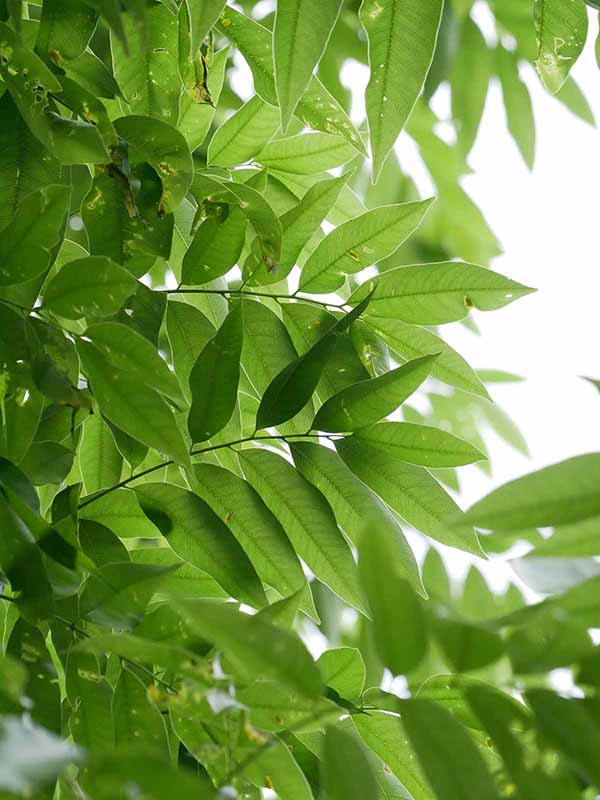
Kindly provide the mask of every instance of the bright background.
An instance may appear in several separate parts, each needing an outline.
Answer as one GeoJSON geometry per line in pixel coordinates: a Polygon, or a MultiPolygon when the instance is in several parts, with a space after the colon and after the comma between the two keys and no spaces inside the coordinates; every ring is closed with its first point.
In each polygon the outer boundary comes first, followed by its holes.
{"type": "MultiPolygon", "coordinates": [[[[490,267],[522,283],[537,288],[538,292],[495,312],[474,314],[482,335],[478,338],[456,324],[441,333],[474,367],[504,369],[526,377],[524,384],[493,384],[489,390],[524,432],[531,452],[530,461],[496,439],[489,437],[493,476],[492,483],[478,470],[463,471],[463,499],[468,505],[492,487],[528,471],[580,453],[600,450],[600,394],[580,376],[600,377],[600,209],[596,195],[600,181],[600,138],[597,129],[583,122],[545,92],[532,67],[522,73],[531,90],[537,131],[536,161],[530,173],[507,132],[500,88],[494,78],[477,141],[469,159],[475,174],[465,177],[463,186],[479,206],[505,251],[490,267]]],[[[600,122],[600,72],[595,61],[593,42],[598,30],[597,15],[590,14],[590,31],[586,50],[572,71],[600,122]]],[[[434,99],[438,113],[448,116],[448,97],[442,90],[434,99]]],[[[398,145],[400,157],[403,153],[402,138],[398,145]]]]}
{"type": "MultiPolygon", "coordinates": [[[[538,290],[503,309],[489,313],[472,312],[482,335],[477,337],[459,325],[442,326],[439,333],[476,368],[501,369],[526,377],[522,383],[488,385],[489,391],[525,434],[531,458],[523,457],[491,432],[485,432],[493,474],[491,480],[475,466],[461,468],[461,506],[466,508],[497,485],[541,467],[584,452],[600,451],[600,393],[580,376],[600,377],[600,206],[597,199],[600,182],[600,138],[598,129],[581,121],[545,91],[532,66],[527,66],[521,75],[531,90],[537,133],[535,166],[529,172],[507,130],[499,82],[493,77],[477,139],[468,161],[474,173],[463,179],[463,186],[483,213],[504,251],[490,268],[538,290]]],[[[600,124],[600,72],[594,56],[594,43],[598,30],[598,15],[590,12],[589,36],[585,50],[572,71],[600,124]]],[[[499,588],[515,576],[505,555],[487,563],[438,544],[452,573],[458,577],[474,560],[491,583],[499,588]]],[[[436,193],[413,142],[403,133],[395,146],[403,168],[413,176],[423,198],[436,193]]],[[[342,83],[353,92],[353,121],[364,122],[364,92],[368,79],[368,67],[350,60],[343,66],[342,83]]],[[[236,60],[236,90],[246,100],[252,95],[252,76],[241,56],[236,60]]],[[[432,100],[440,119],[451,119],[449,90],[443,85],[432,100]]],[[[493,28],[486,5],[476,0],[473,13],[485,36],[493,28]]],[[[418,556],[424,555],[423,538],[408,534],[418,556]]],[[[256,8],[258,18],[272,10],[272,0],[266,0],[256,8]]]]}

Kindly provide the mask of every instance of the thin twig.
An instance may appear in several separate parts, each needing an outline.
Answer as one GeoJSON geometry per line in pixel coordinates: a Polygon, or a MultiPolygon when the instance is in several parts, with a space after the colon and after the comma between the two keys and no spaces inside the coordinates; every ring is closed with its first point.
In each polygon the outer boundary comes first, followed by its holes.
{"type": "Polygon", "coordinates": [[[329,308],[343,309],[348,303],[334,303],[325,301],[321,301],[313,298],[299,296],[297,293],[291,294],[272,293],[256,291],[244,291],[241,289],[223,290],[213,289],[184,289],[179,288],[172,290],[160,290],[165,293],[170,294],[205,294],[209,295],[214,294],[224,296],[231,295],[235,295],[247,297],[262,297],[272,299],[276,301],[283,300],[301,300],[324,307],[329,308]]]}
{"type": "MultiPolygon", "coordinates": [[[[318,438],[321,434],[308,432],[303,434],[292,434],[284,435],[272,434],[260,436],[254,435],[212,446],[189,451],[191,455],[196,455],[221,449],[228,448],[251,441],[280,440],[286,441],[295,438],[318,438]]],[[[159,464],[134,474],[112,486],[102,490],[92,496],[86,498],[79,503],[78,510],[79,510],[112,492],[120,488],[126,487],[130,482],[175,463],[173,460],[167,460],[159,464]]]]}

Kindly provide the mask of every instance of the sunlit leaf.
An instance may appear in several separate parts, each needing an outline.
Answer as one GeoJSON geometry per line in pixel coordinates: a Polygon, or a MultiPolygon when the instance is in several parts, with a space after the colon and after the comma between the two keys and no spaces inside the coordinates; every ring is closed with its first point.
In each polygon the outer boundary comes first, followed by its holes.
{"type": "Polygon", "coordinates": [[[324,238],[304,264],[300,281],[300,288],[304,291],[315,293],[326,293],[335,291],[342,286],[346,275],[353,274],[389,255],[418,227],[431,205],[432,199],[419,202],[385,206],[369,211],[341,225],[324,238]]]}
{"type": "Polygon", "coordinates": [[[433,57],[443,4],[440,0],[427,0],[421,3],[411,2],[406,6],[396,0],[383,4],[375,0],[364,0],[360,10],[360,20],[367,34],[369,45],[370,80],[366,92],[366,104],[373,161],[373,176],[375,181],[380,173],[386,158],[407,121],[421,92],[433,57]]]}
{"type": "Polygon", "coordinates": [[[328,41],[341,8],[340,0],[283,0],[278,3],[274,26],[273,44],[274,66],[277,96],[281,112],[281,128],[285,132],[298,103],[309,83],[328,41]]]}

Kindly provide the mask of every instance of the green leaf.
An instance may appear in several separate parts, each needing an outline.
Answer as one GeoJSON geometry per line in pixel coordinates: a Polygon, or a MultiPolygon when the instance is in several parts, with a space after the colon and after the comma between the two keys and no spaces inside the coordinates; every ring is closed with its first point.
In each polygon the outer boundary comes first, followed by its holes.
{"type": "Polygon", "coordinates": [[[363,442],[354,437],[336,441],[336,449],[342,458],[355,474],[376,492],[406,521],[426,535],[450,546],[478,555],[483,554],[473,529],[468,527],[469,519],[463,516],[457,517],[462,520],[461,526],[453,527],[446,521],[454,509],[455,516],[458,512],[456,504],[426,469],[402,462],[388,453],[363,442]]]}
{"type": "MultiPolygon", "coordinates": [[[[272,46],[272,33],[266,28],[228,5],[222,16],[219,27],[237,47],[248,63],[253,73],[255,91],[268,103],[277,106],[278,102],[275,85],[272,46]]],[[[360,152],[364,154],[364,146],[360,136],[342,107],[316,76],[313,75],[296,108],[296,116],[308,127],[328,133],[338,135],[345,139],[360,152]]]]}
{"type": "Polygon", "coordinates": [[[76,82],[84,89],[92,94],[105,99],[113,99],[121,95],[121,90],[112,73],[101,59],[88,49],[76,58],[62,65],[69,77],[76,82]]]}
{"type": "Polygon", "coordinates": [[[370,517],[380,529],[387,529],[386,537],[395,540],[394,557],[398,569],[410,583],[417,593],[426,596],[421,580],[417,563],[411,550],[396,519],[375,493],[356,477],[335,451],[311,442],[297,441],[290,444],[290,448],[297,470],[323,494],[333,509],[338,523],[347,536],[356,544],[359,540],[359,535],[364,525],[364,509],[369,509],[370,517]]]}
{"type": "Polygon", "coordinates": [[[535,63],[538,72],[548,91],[555,93],[561,88],[575,62],[581,53],[586,40],[588,25],[587,11],[583,2],[578,0],[566,4],[560,0],[534,0],[534,18],[538,47],[535,63]]]}
{"type": "Polygon", "coordinates": [[[191,630],[210,641],[229,658],[244,669],[258,676],[271,676],[285,686],[308,698],[315,699],[321,694],[321,681],[319,672],[309,653],[300,639],[295,635],[254,616],[243,614],[231,606],[208,601],[177,601],[176,606],[191,630]]]}
{"type": "Polygon", "coordinates": [[[260,192],[247,183],[233,181],[224,185],[227,192],[236,197],[240,207],[252,225],[258,237],[263,260],[269,269],[278,262],[281,250],[281,241],[282,235],[281,224],[269,203],[260,192]]]}
{"type": "Polygon", "coordinates": [[[271,272],[260,275],[259,284],[271,284],[283,279],[289,274],[298,261],[303,250],[332,208],[350,176],[350,173],[346,173],[337,178],[320,180],[308,189],[299,202],[281,217],[281,222],[283,233],[281,256],[277,268],[271,272]]]}
{"type": "MultiPolygon", "coordinates": [[[[196,76],[194,84],[190,86],[189,81],[186,87],[187,91],[181,97],[181,110],[178,128],[185,138],[192,152],[202,145],[211,127],[215,116],[216,106],[219,100],[223,86],[230,47],[226,47],[215,53],[207,67],[206,88],[202,83],[198,84],[198,76],[196,76]],[[206,98],[206,89],[207,89],[213,104],[209,103],[206,98]]],[[[198,56],[194,66],[198,66],[198,56]]]]}
{"type": "Polygon", "coordinates": [[[133,629],[143,617],[147,605],[164,575],[176,568],[172,566],[167,567],[141,564],[137,564],[127,561],[106,564],[88,576],[79,601],[79,615],[102,625],[123,630],[133,629]]]}
{"type": "Polygon", "coordinates": [[[68,653],[66,668],[66,692],[71,708],[71,712],[68,723],[68,728],[74,742],[90,752],[108,750],[114,747],[114,739],[111,704],[113,697],[113,690],[107,680],[102,676],[97,658],[90,653],[79,652],[71,648],[68,653]]]}
{"type": "Polygon", "coordinates": [[[300,731],[316,731],[321,729],[326,719],[336,720],[340,714],[340,709],[335,704],[323,697],[316,699],[308,698],[303,694],[289,689],[288,686],[277,680],[260,679],[238,690],[237,699],[251,710],[253,724],[270,731],[281,731],[291,726],[300,731]]]}
{"type": "Polygon", "coordinates": [[[158,530],[149,520],[142,511],[138,503],[134,492],[126,488],[120,488],[102,496],[86,498],[85,503],[80,511],[80,518],[87,520],[91,520],[103,525],[120,538],[140,537],[145,538],[155,538],[160,535],[158,530]]]}
{"type": "Polygon", "coordinates": [[[125,41],[111,34],[111,40],[115,77],[129,106],[130,113],[145,115],[177,125],[181,90],[181,80],[178,69],[178,54],[179,44],[178,19],[164,5],[158,4],[145,10],[145,18],[143,27],[131,12],[121,15],[125,41]]]}
{"type": "Polygon", "coordinates": [[[0,228],[4,228],[14,217],[18,208],[26,196],[42,187],[59,183],[61,167],[57,159],[41,145],[38,139],[33,136],[16,107],[10,93],[5,91],[0,100],[0,116],[2,123],[0,134],[0,193],[4,200],[0,209],[0,228]]]}
{"type": "Polygon", "coordinates": [[[188,429],[193,443],[207,440],[224,428],[230,420],[237,402],[243,330],[243,307],[240,303],[231,311],[214,337],[203,349],[190,373],[189,382],[192,400],[188,418],[188,429]]]}
{"type": "Polygon", "coordinates": [[[247,758],[253,757],[252,763],[244,769],[243,773],[256,787],[272,786],[278,797],[299,800],[313,800],[313,795],[308,780],[293,755],[290,747],[281,738],[275,737],[272,746],[261,751],[256,749],[248,751],[247,758]]]}
{"type": "Polygon", "coordinates": [[[378,712],[370,712],[369,715],[356,715],[352,717],[353,722],[366,745],[379,756],[415,800],[432,800],[436,797],[430,788],[415,758],[415,754],[409,743],[404,727],[403,722],[400,717],[378,712]]]}
{"type": "Polygon", "coordinates": [[[404,578],[396,556],[397,541],[390,526],[379,526],[376,518],[364,522],[358,546],[360,578],[366,593],[373,620],[376,647],[383,662],[395,675],[409,673],[422,661],[427,650],[428,640],[426,621],[421,602],[408,581],[404,578]]]}
{"type": "Polygon", "coordinates": [[[53,263],[63,238],[70,193],[68,187],[49,185],[30,194],[21,202],[13,218],[0,232],[0,286],[7,286],[24,283],[47,271],[53,263]]]}
{"type": "Polygon", "coordinates": [[[373,264],[394,252],[411,233],[418,227],[433,202],[429,200],[384,206],[368,211],[339,226],[325,237],[309,257],[304,265],[300,281],[300,290],[312,293],[323,293],[334,292],[342,286],[346,275],[353,274],[373,264]]]}
{"type": "Polygon", "coordinates": [[[333,688],[342,698],[357,698],[361,696],[364,688],[366,674],[364,662],[358,649],[350,647],[339,647],[324,651],[317,661],[323,682],[328,687],[333,688]]]}
{"type": "Polygon", "coordinates": [[[530,689],[525,694],[526,701],[533,709],[535,717],[543,735],[547,737],[551,743],[566,755],[568,759],[578,765],[594,785],[600,784],[600,769],[595,754],[600,743],[600,728],[598,724],[597,711],[591,702],[575,698],[564,698],[548,690],[540,689],[530,689]]]}
{"type": "Polygon", "coordinates": [[[220,166],[236,166],[252,160],[272,137],[279,127],[279,112],[277,108],[265,102],[257,95],[253,95],[250,99],[229,117],[215,132],[208,147],[207,156],[208,164],[220,166]]]}
{"type": "Polygon", "coordinates": [[[587,557],[600,555],[600,518],[596,517],[589,518],[569,525],[561,525],[555,528],[551,536],[543,540],[527,555],[531,557],[546,557],[550,558],[571,557],[587,557]]]}
{"type": "Polygon", "coordinates": [[[198,228],[191,243],[184,256],[182,264],[182,282],[187,285],[202,285],[226,274],[237,262],[244,246],[247,224],[246,217],[240,209],[233,207],[226,212],[227,206],[217,206],[217,211],[222,208],[226,216],[215,213],[206,217],[198,228]]]}
{"type": "Polygon", "coordinates": [[[200,353],[215,334],[215,329],[204,314],[197,308],[187,303],[169,300],[167,305],[166,316],[166,328],[171,350],[174,369],[183,390],[187,398],[191,400],[191,394],[189,390],[189,374],[200,353]]]}
{"type": "Polygon", "coordinates": [[[472,506],[461,519],[461,524],[465,522],[484,528],[503,530],[517,530],[532,527],[543,527],[580,521],[600,514],[600,496],[597,489],[600,472],[600,454],[593,453],[571,458],[516,479],[498,488],[472,506]]]}
{"type": "Polygon", "coordinates": [[[163,719],[158,707],[149,701],[145,684],[127,666],[123,666],[120,676],[115,689],[112,707],[115,737],[115,744],[117,748],[125,746],[142,738],[144,745],[150,751],[167,754],[167,733],[163,719]]]}
{"type": "Polygon", "coordinates": [[[264,606],[265,600],[263,588],[250,561],[229,529],[203,499],[185,489],[170,484],[148,483],[135,486],[136,495],[145,514],[162,532],[173,551],[185,561],[209,574],[232,596],[255,607],[264,606]]]}
{"type": "Polygon", "coordinates": [[[358,318],[367,306],[370,298],[366,298],[350,312],[336,321],[334,325],[304,353],[281,370],[268,386],[260,401],[256,423],[257,429],[271,427],[292,418],[306,405],[313,393],[324,369],[336,345],[338,337],[348,330],[354,320],[358,318]]]}
{"type": "MultiPolygon", "coordinates": [[[[337,341],[328,360],[325,364],[316,388],[316,393],[320,401],[324,401],[345,387],[357,382],[367,379],[369,375],[357,353],[352,338],[354,325],[337,337],[337,341]]],[[[316,306],[308,302],[282,304],[282,316],[297,351],[304,356],[326,333],[334,328],[338,317],[321,306],[316,306]]]]}
{"type": "Polygon", "coordinates": [[[170,573],[162,580],[159,589],[160,594],[166,596],[179,596],[195,598],[224,598],[228,596],[224,589],[210,576],[205,572],[178,558],[170,547],[145,547],[132,551],[132,560],[137,563],[171,566],[175,563],[179,564],[177,570],[170,573]]]}
{"type": "Polygon", "coordinates": [[[473,694],[484,694],[506,704],[513,709],[515,714],[524,714],[524,706],[511,696],[471,676],[450,674],[441,674],[430,677],[421,685],[416,696],[420,699],[430,700],[443,707],[464,725],[475,730],[485,730],[484,725],[470,706],[473,694]]]}
{"type": "MultiPolygon", "coordinates": [[[[266,304],[244,301],[244,342],[242,356],[242,365],[258,397],[262,396],[268,386],[285,367],[298,357],[287,330],[277,315],[266,304]]],[[[315,413],[311,402],[297,415],[290,427],[295,432],[306,432],[315,413]]]]}
{"type": "Polygon", "coordinates": [[[370,312],[381,317],[391,317],[408,323],[424,325],[437,325],[463,319],[473,307],[483,311],[494,310],[502,307],[534,290],[485,268],[462,262],[442,262],[442,263],[406,266],[390,270],[360,287],[349,299],[352,303],[372,291],[370,312]]]}
{"type": "Polygon", "coordinates": [[[122,265],[135,276],[141,276],[147,272],[157,257],[169,258],[173,230],[173,217],[169,215],[162,219],[158,218],[157,210],[162,191],[160,179],[151,167],[145,164],[134,166],[129,181],[117,171],[112,170],[96,175],[82,205],[81,213],[88,235],[91,255],[103,255],[122,265]],[[134,192],[133,187],[138,185],[139,189],[134,192]]]}
{"type": "Polygon", "coordinates": [[[403,361],[438,352],[438,357],[432,369],[432,376],[450,385],[476,395],[489,399],[489,395],[479,376],[457,352],[433,332],[418,326],[410,325],[399,320],[382,317],[368,316],[365,321],[368,326],[387,343],[393,352],[403,361]]]}
{"type": "Polygon", "coordinates": [[[458,43],[460,57],[456,59],[450,77],[452,96],[452,114],[458,129],[458,143],[463,152],[469,153],[475,141],[485,104],[491,72],[492,55],[480,30],[476,23],[466,16],[461,24],[458,43]]]}
{"type": "Polygon", "coordinates": [[[342,165],[353,159],[357,151],[340,136],[324,133],[312,132],[314,133],[303,133],[288,138],[276,139],[266,144],[256,156],[256,160],[261,164],[271,169],[276,169],[291,173],[308,174],[326,171],[342,165]]]}
{"type": "Polygon", "coordinates": [[[422,90],[434,53],[443,5],[442,0],[428,0],[419,3],[412,0],[408,6],[396,1],[382,5],[375,0],[364,0],[360,9],[360,20],[368,36],[370,77],[366,92],[366,105],[373,162],[373,178],[375,182],[380,173],[386,158],[406,123],[422,90]]]}
{"type": "Polygon", "coordinates": [[[61,697],[57,677],[57,671],[51,659],[44,637],[39,629],[22,618],[11,621],[10,632],[5,651],[8,656],[19,660],[22,664],[27,663],[27,677],[23,689],[30,701],[30,714],[33,722],[57,734],[61,732],[61,712],[60,705],[61,697]]]}
{"type": "Polygon", "coordinates": [[[332,800],[345,800],[353,795],[368,800],[377,800],[380,796],[372,769],[359,739],[337,727],[329,726],[326,731],[323,748],[324,754],[324,762],[323,766],[328,797],[332,800]]]}
{"type": "Polygon", "coordinates": [[[297,553],[321,581],[325,583],[341,598],[360,611],[365,611],[356,568],[351,551],[338,528],[332,511],[324,496],[286,461],[274,453],[261,449],[242,451],[239,455],[241,465],[246,477],[281,524],[297,553]]]}
{"type": "Polygon", "coordinates": [[[429,374],[437,356],[429,355],[409,362],[376,378],[351,385],[327,400],[317,413],[312,425],[312,429],[332,432],[341,432],[358,430],[372,425],[397,410],[408,397],[419,387],[429,374]]]}
{"type": "Polygon", "coordinates": [[[36,52],[44,57],[50,56],[55,62],[60,63],[63,59],[70,60],[78,57],[84,52],[97,24],[97,14],[89,7],[74,0],[50,0],[43,5],[36,45],[36,52]]]}
{"type": "Polygon", "coordinates": [[[182,134],[171,126],[160,120],[145,116],[132,115],[118,119],[114,123],[118,134],[130,145],[130,158],[134,161],[138,159],[148,162],[156,171],[162,182],[162,193],[158,207],[158,216],[163,216],[173,211],[184,198],[191,185],[193,177],[193,164],[189,148],[182,134]]]}
{"type": "Polygon", "coordinates": [[[117,561],[127,561],[129,557],[128,551],[123,544],[107,527],[91,520],[81,518],[79,522],[79,543],[84,553],[99,567],[105,564],[117,561]]]}
{"type": "Polygon", "coordinates": [[[101,322],[89,326],[85,332],[85,336],[115,367],[128,373],[130,377],[137,379],[142,386],[154,389],[179,406],[183,405],[182,393],[176,376],[169,368],[156,349],[146,338],[122,324],[114,322],[101,322]]]}
{"type": "Polygon", "coordinates": [[[0,538],[0,567],[11,583],[13,590],[19,594],[17,602],[23,617],[33,624],[48,617],[53,611],[53,596],[40,549],[36,546],[34,536],[19,515],[10,507],[2,493],[0,497],[0,516],[3,534],[0,538]]]}
{"type": "Polygon", "coordinates": [[[595,127],[596,122],[594,113],[587,99],[574,79],[570,74],[559,91],[553,96],[562,103],[574,114],[582,120],[595,127]]]}
{"type": "Polygon", "coordinates": [[[226,3],[226,0],[186,0],[190,20],[191,34],[191,52],[192,58],[201,46],[203,40],[217,21],[222,10],[226,3]]]}
{"type": "Polygon", "coordinates": [[[504,654],[505,648],[502,638],[497,633],[482,626],[475,625],[449,618],[443,613],[434,618],[432,627],[438,642],[452,668],[459,673],[480,669],[498,660],[504,654]]]}
{"type": "Polygon", "coordinates": [[[104,256],[89,256],[66,263],[50,280],[44,292],[44,306],[54,313],[67,319],[79,319],[83,317],[101,317],[110,315],[118,311],[128,297],[135,292],[137,282],[130,272],[104,256]]]}
{"type": "Polygon", "coordinates": [[[198,493],[219,517],[240,543],[262,580],[272,586],[284,597],[307,588],[306,580],[299,560],[282,527],[274,515],[270,512],[257,492],[246,482],[231,472],[218,466],[209,464],[196,464],[195,473],[198,483],[198,493]]]}
{"type": "Polygon", "coordinates": [[[94,414],[87,419],[83,428],[83,434],[79,452],[79,464],[86,495],[117,484],[121,477],[123,458],[116,445],[112,433],[99,414],[94,414]]]}
{"type": "Polygon", "coordinates": [[[171,408],[159,394],[148,387],[142,388],[137,379],[125,371],[115,368],[93,344],[80,339],[77,343],[77,349],[94,394],[103,415],[124,432],[148,446],[156,449],[183,466],[188,466],[190,461],[188,449],[171,408]]]}
{"type": "Polygon", "coordinates": [[[428,467],[438,468],[460,466],[487,458],[482,452],[467,442],[443,430],[425,425],[402,422],[384,422],[379,424],[359,430],[355,435],[359,440],[389,453],[401,461],[428,467]]]}
{"type": "Polygon", "coordinates": [[[132,784],[138,787],[149,800],[160,800],[171,795],[175,794],[179,800],[214,800],[214,789],[206,778],[202,779],[199,775],[190,774],[185,770],[175,768],[167,758],[163,758],[154,750],[150,750],[129,743],[92,761],[87,769],[88,773],[86,785],[97,800],[113,800],[121,795],[125,787],[132,784]]]}
{"type": "Polygon", "coordinates": [[[4,58],[0,62],[0,73],[22,117],[30,131],[44,146],[48,147],[62,164],[107,163],[109,157],[96,126],[90,122],[66,118],[56,113],[54,103],[50,98],[62,91],[62,86],[54,74],[35,53],[20,44],[17,35],[9,26],[0,21],[0,34],[4,58]]]}
{"type": "Polygon", "coordinates": [[[502,89],[507,126],[528,168],[532,170],[535,156],[535,144],[536,134],[532,103],[528,88],[521,80],[519,74],[519,64],[515,54],[501,46],[496,49],[496,63],[502,89]]]}
{"type": "Polygon", "coordinates": [[[488,768],[479,753],[475,744],[461,725],[443,708],[430,700],[407,700],[403,705],[402,721],[407,735],[415,751],[427,778],[439,800],[496,800],[500,797],[488,768]]]}
{"type": "Polygon", "coordinates": [[[329,40],[333,28],[340,12],[341,4],[340,0],[283,0],[278,3],[274,26],[273,43],[274,68],[278,103],[281,110],[281,128],[285,134],[292,116],[310,81],[329,40]]]}

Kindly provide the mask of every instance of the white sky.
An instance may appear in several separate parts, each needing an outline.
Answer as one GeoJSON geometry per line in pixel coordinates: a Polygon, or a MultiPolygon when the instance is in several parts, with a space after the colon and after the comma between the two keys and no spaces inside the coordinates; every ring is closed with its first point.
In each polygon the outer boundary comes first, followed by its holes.
{"type": "MultiPolygon", "coordinates": [[[[600,221],[598,195],[600,183],[599,131],[582,122],[546,93],[531,68],[524,76],[532,92],[537,134],[536,162],[532,173],[527,170],[506,130],[500,90],[494,83],[489,94],[480,133],[469,161],[475,173],[465,179],[464,186],[482,210],[505,251],[490,266],[524,284],[538,288],[537,292],[497,312],[475,313],[483,337],[475,337],[457,325],[441,332],[476,367],[507,369],[527,377],[526,383],[491,386],[492,393],[523,430],[532,453],[529,461],[495,440],[489,440],[495,485],[534,469],[579,453],[600,450],[600,394],[578,375],[600,377],[600,221]]],[[[587,49],[572,71],[593,108],[596,118],[600,121],[600,72],[594,58],[593,40],[598,30],[597,21],[592,18],[587,49]]],[[[465,473],[463,497],[469,503],[488,490],[491,484],[477,472],[465,473]]]]}

